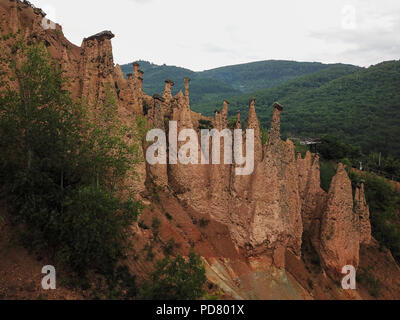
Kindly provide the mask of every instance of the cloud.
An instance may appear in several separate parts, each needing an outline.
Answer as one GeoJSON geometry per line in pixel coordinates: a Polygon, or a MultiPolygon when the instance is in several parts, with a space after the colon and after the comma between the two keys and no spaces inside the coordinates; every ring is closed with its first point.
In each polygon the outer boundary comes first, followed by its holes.
{"type": "Polygon", "coordinates": [[[353,61],[359,61],[360,65],[368,66],[379,61],[395,59],[399,59],[400,54],[400,22],[398,18],[400,15],[400,8],[392,11],[381,9],[371,6],[356,7],[355,16],[355,20],[352,28],[347,28],[343,24],[338,28],[333,28],[311,32],[309,34],[311,38],[315,38],[323,41],[327,44],[336,47],[339,51],[335,53],[348,60],[353,61]]]}
{"type": "Polygon", "coordinates": [[[112,30],[116,36],[113,40],[115,61],[121,64],[135,60],[142,59],[186,67],[195,70],[202,70],[227,65],[270,59],[281,59],[303,61],[340,62],[366,66],[385,60],[399,59],[400,45],[400,18],[400,0],[342,0],[330,1],[310,0],[298,1],[288,0],[276,1],[254,0],[204,0],[200,1],[176,0],[123,0],[112,6],[108,0],[97,0],[94,7],[93,1],[71,0],[32,0],[37,7],[53,6],[46,10],[49,14],[49,18],[62,25],[64,32],[70,41],[80,46],[83,38],[103,30],[112,30]],[[54,14],[49,11],[56,11],[57,18],[54,14]]]}
{"type": "Polygon", "coordinates": [[[129,0],[129,1],[141,4],[148,4],[154,1],[155,0],[129,0]]]}

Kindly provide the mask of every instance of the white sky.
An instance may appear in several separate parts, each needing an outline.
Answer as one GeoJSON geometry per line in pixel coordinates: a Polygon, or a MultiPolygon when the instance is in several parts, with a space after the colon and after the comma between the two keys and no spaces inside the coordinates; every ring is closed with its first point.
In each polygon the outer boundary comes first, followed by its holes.
{"type": "Polygon", "coordinates": [[[111,30],[116,36],[113,40],[114,57],[116,63],[122,64],[141,59],[160,64],[176,65],[198,71],[222,66],[262,60],[275,59],[305,61],[317,61],[327,63],[339,62],[367,66],[387,60],[400,59],[400,0],[394,0],[206,0],[46,0],[30,0],[33,4],[48,13],[48,18],[62,25],[66,37],[79,46],[84,38],[104,30],[111,30]]]}

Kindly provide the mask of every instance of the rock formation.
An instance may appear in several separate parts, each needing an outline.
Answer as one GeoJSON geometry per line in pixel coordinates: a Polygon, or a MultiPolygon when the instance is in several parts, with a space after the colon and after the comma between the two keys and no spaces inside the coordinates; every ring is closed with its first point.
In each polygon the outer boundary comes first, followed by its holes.
{"type": "Polygon", "coordinates": [[[340,274],[343,267],[347,265],[351,265],[357,268],[359,263],[360,235],[360,226],[359,217],[354,210],[353,203],[352,189],[351,182],[342,164],[339,164],[336,176],[333,178],[328,196],[327,206],[322,218],[321,227],[321,238],[320,253],[325,267],[334,274],[340,274]]]}
{"type": "Polygon", "coordinates": [[[83,40],[82,47],[82,59],[80,64],[82,77],[82,87],[81,96],[86,98],[87,103],[92,104],[104,100],[107,87],[111,89],[115,82],[113,77],[114,69],[111,40],[115,36],[110,32],[104,31],[83,40]]]}
{"type": "Polygon", "coordinates": [[[246,129],[253,129],[255,134],[255,162],[258,163],[261,161],[262,157],[262,151],[263,153],[262,146],[260,124],[258,118],[256,114],[255,105],[255,99],[250,100],[249,111],[249,115],[246,124],[246,129]]]}
{"type": "Polygon", "coordinates": [[[322,214],[323,213],[327,195],[321,187],[319,158],[317,155],[313,156],[310,152],[306,152],[304,160],[299,153],[297,161],[300,186],[300,193],[302,201],[302,207],[301,214],[303,223],[304,231],[312,239],[316,246],[319,240],[319,233],[322,214]]]}
{"type": "Polygon", "coordinates": [[[355,199],[355,212],[359,215],[360,227],[360,243],[366,245],[370,244],[372,239],[371,232],[370,214],[369,207],[366,200],[365,196],[364,183],[361,183],[361,186],[356,188],[355,199]]]}
{"type": "MultiPolygon", "coordinates": [[[[351,182],[343,166],[339,165],[337,173],[333,180],[328,195],[321,189],[320,182],[319,157],[308,152],[303,160],[300,155],[296,157],[294,145],[291,140],[281,141],[280,119],[283,108],[278,102],[274,104],[269,139],[263,147],[260,125],[256,112],[256,102],[253,98],[249,104],[249,113],[245,129],[253,129],[255,134],[255,169],[251,176],[235,176],[236,164],[225,164],[222,156],[221,164],[183,165],[170,157],[187,141],[181,141],[176,145],[169,145],[168,165],[149,165],[141,162],[135,169],[139,175],[139,179],[127,179],[126,185],[141,194],[146,192],[145,180],[166,190],[183,204],[201,214],[203,218],[210,218],[224,230],[228,230],[223,237],[229,237],[240,257],[259,269],[270,265],[285,269],[287,251],[300,261],[303,233],[311,238],[327,271],[334,275],[340,273],[343,266],[349,264],[358,267],[360,243],[370,244],[371,240],[371,227],[369,221],[369,210],[365,197],[363,184],[356,190],[355,205],[353,200],[351,182]]],[[[45,30],[39,26],[44,14],[19,1],[0,0],[0,8],[2,16],[1,34],[21,29],[26,40],[38,39],[46,42],[52,56],[60,61],[66,75],[70,80],[69,89],[75,98],[82,98],[90,105],[102,102],[108,89],[117,97],[119,116],[128,123],[132,123],[137,116],[146,118],[148,128],[160,128],[168,133],[170,129],[167,124],[171,120],[176,121],[178,135],[185,129],[195,129],[201,142],[200,123],[206,123],[221,132],[228,128],[229,102],[225,100],[221,111],[216,112],[213,118],[205,117],[190,110],[190,79],[186,78],[184,91],[173,96],[171,89],[174,85],[173,81],[166,80],[163,95],[149,96],[143,92],[143,74],[138,63],[134,63],[132,73],[125,78],[120,67],[114,65],[111,39],[115,36],[108,30],[84,39],[80,48],[75,46],[51,30],[45,30]]],[[[199,145],[198,162],[205,153],[211,158],[211,150],[202,150],[199,145]]],[[[235,128],[242,129],[240,113],[238,113],[235,128]]],[[[143,143],[143,155],[149,144],[143,143]]],[[[218,247],[218,240],[214,239],[212,245],[218,247]]],[[[221,152],[224,142],[221,138],[221,152]]],[[[247,138],[243,135],[244,145],[247,138]]]]}
{"type": "Polygon", "coordinates": [[[165,88],[163,96],[164,99],[169,102],[171,99],[172,101],[172,94],[171,89],[174,85],[174,82],[171,80],[166,80],[165,83],[165,88]]]}

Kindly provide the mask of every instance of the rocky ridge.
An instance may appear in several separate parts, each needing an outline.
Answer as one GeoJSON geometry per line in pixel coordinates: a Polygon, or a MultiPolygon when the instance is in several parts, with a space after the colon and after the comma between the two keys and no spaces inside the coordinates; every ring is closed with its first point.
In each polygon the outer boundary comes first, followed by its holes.
{"type": "MultiPolygon", "coordinates": [[[[193,210],[206,219],[210,219],[226,231],[223,237],[228,237],[235,254],[223,262],[212,254],[204,254],[209,279],[217,283],[233,296],[240,291],[238,283],[242,275],[251,272],[271,270],[286,270],[288,253],[300,263],[302,259],[302,245],[305,236],[310,239],[322,262],[325,272],[334,279],[339,279],[342,267],[348,264],[358,267],[360,245],[370,245],[372,241],[369,213],[363,185],[357,187],[354,199],[350,180],[343,166],[339,165],[328,194],[320,188],[319,157],[308,152],[304,158],[300,155],[296,155],[294,145],[290,140],[282,141],[280,134],[280,118],[284,108],[278,102],[273,106],[274,110],[268,142],[262,146],[260,125],[255,109],[255,99],[249,102],[249,116],[243,129],[255,129],[255,170],[251,176],[238,176],[234,174],[235,165],[192,165],[172,164],[151,166],[143,162],[136,167],[139,177],[126,180],[127,187],[136,191],[147,204],[152,199],[149,195],[149,184],[161,189],[180,204],[193,210]],[[236,260],[246,265],[246,272],[232,266],[236,260]],[[230,270],[227,275],[221,275],[222,270],[230,270]]],[[[40,40],[45,42],[52,56],[59,61],[69,82],[67,89],[78,99],[83,99],[90,105],[103,100],[108,89],[117,97],[119,117],[129,122],[139,116],[145,117],[149,128],[159,128],[168,131],[168,120],[178,121],[178,132],[184,129],[195,129],[200,137],[201,123],[208,123],[217,130],[228,129],[229,102],[224,100],[221,111],[216,112],[214,118],[205,117],[190,110],[190,79],[185,79],[185,90],[173,96],[170,89],[175,84],[170,80],[166,80],[163,96],[149,96],[142,91],[144,74],[138,64],[134,64],[132,72],[125,79],[119,65],[114,64],[111,39],[115,36],[108,30],[84,39],[80,48],[66,40],[58,24],[56,30],[45,30],[40,26],[45,13],[24,2],[13,0],[0,0],[1,34],[20,31],[26,41],[40,40]]],[[[212,247],[217,246],[218,237],[207,240],[212,247]]],[[[243,128],[239,112],[235,128],[243,128]]],[[[311,297],[308,293],[302,293],[302,298],[311,297]]],[[[144,155],[147,144],[142,141],[144,155]]],[[[237,294],[237,297],[248,298],[249,296],[237,294]]]]}

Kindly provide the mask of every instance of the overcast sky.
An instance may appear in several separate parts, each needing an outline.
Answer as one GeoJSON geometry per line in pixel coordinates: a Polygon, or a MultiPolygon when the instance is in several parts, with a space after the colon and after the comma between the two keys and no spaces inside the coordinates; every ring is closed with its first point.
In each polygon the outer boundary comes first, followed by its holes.
{"type": "Polygon", "coordinates": [[[238,0],[62,0],[30,0],[33,4],[48,13],[48,18],[62,25],[66,37],[75,44],[80,45],[83,38],[104,30],[111,30],[116,36],[113,40],[114,57],[116,63],[122,64],[141,59],[160,64],[176,65],[199,71],[216,67],[262,60],[276,59],[332,63],[339,62],[367,66],[387,60],[400,59],[400,0],[394,0],[238,0]]]}

